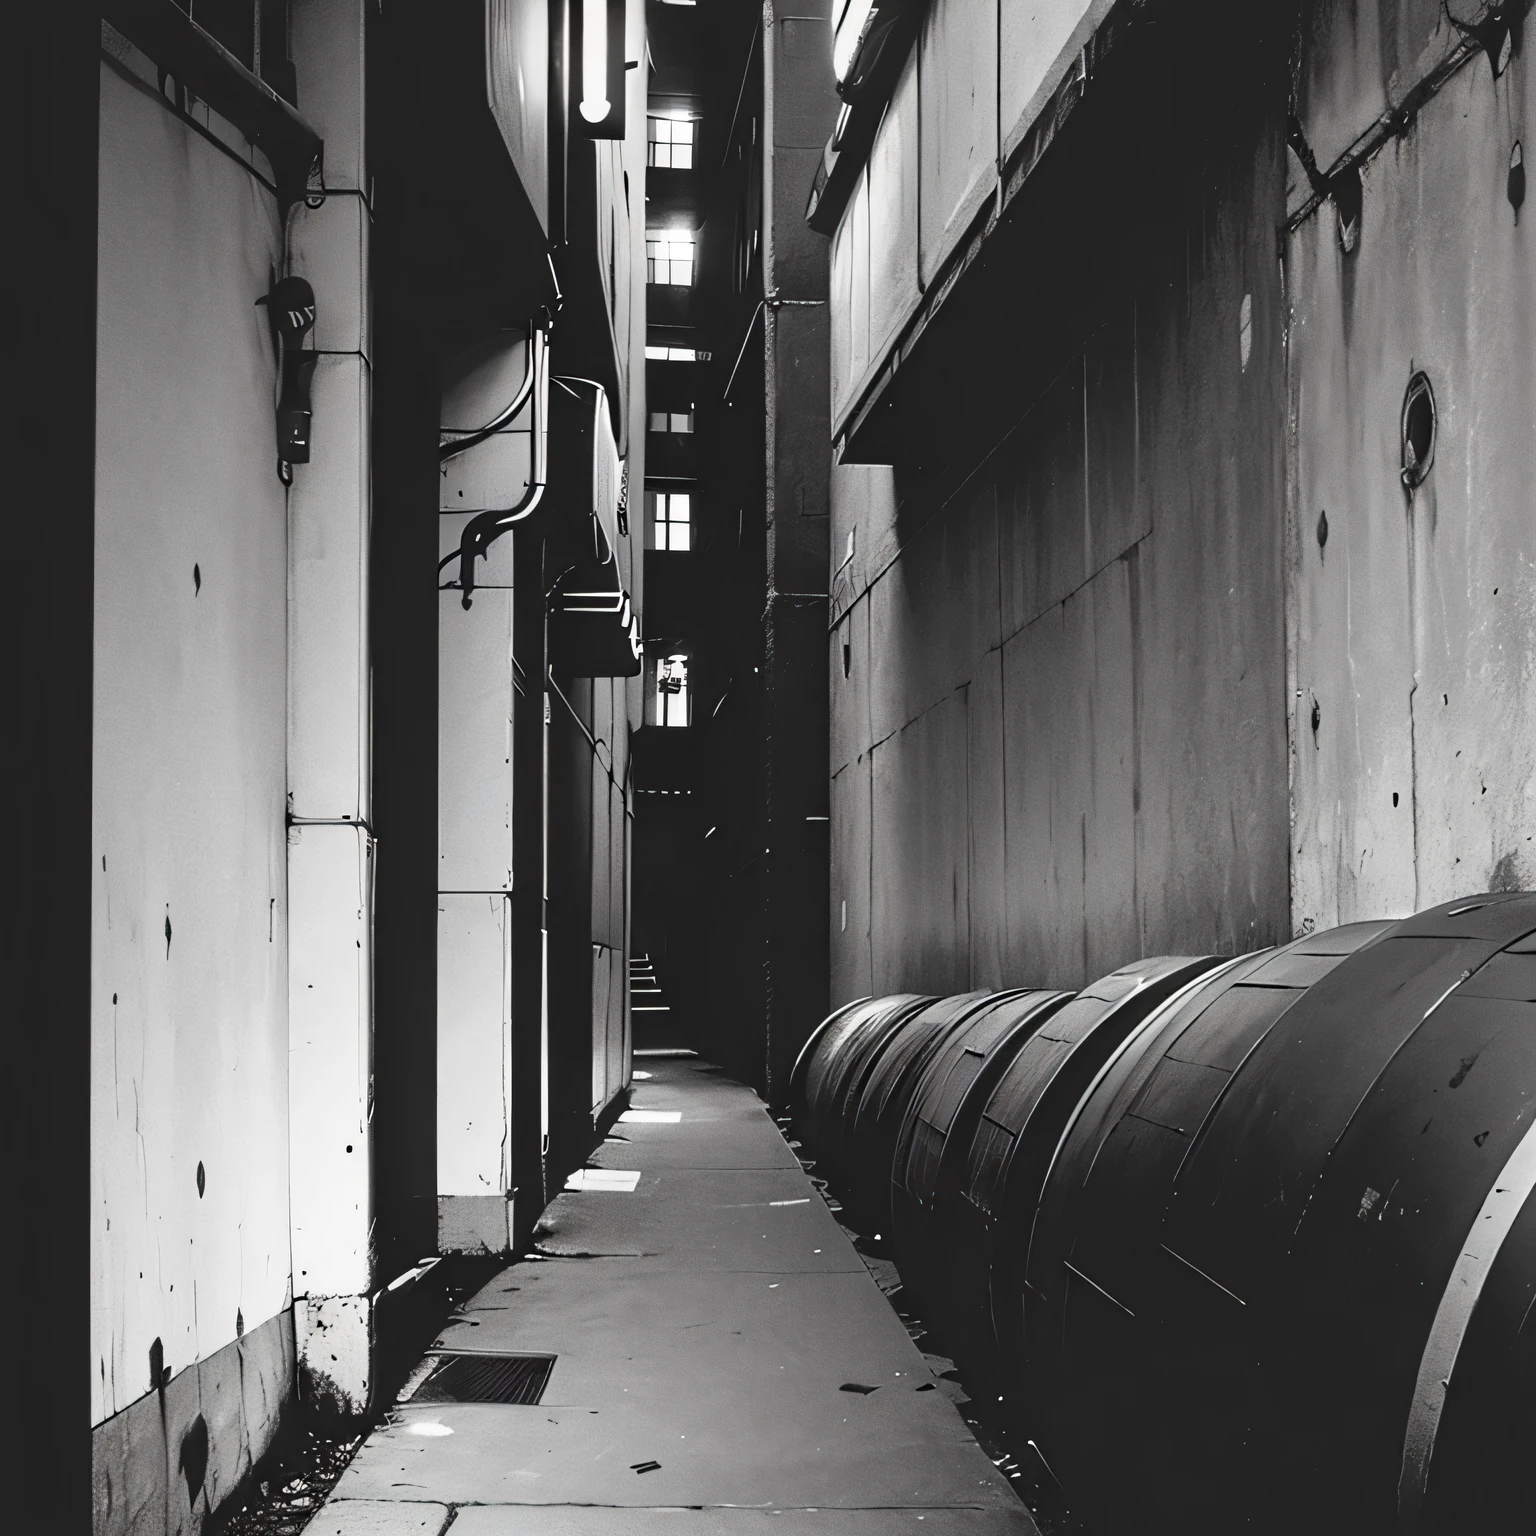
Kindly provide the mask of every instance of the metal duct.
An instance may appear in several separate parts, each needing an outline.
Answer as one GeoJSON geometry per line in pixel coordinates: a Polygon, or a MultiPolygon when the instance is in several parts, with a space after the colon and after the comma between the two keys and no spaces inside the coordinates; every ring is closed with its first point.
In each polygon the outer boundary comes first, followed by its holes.
{"type": "Polygon", "coordinates": [[[795,1123],[805,1147],[866,1227],[893,1222],[898,1264],[975,1385],[995,1390],[1095,1531],[1434,1532],[1520,1529],[1536,1499],[1536,1092],[1536,894],[1501,893],[1454,902],[1402,921],[1353,924],[1238,960],[1163,958],[1128,966],[1077,994],[1019,993],[868,1000],[841,1012],[812,1040],[795,1071],[795,1123]]]}

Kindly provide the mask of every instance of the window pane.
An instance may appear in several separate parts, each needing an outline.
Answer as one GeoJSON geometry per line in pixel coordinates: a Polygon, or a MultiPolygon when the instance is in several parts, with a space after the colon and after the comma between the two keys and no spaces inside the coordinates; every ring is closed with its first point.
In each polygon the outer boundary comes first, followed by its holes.
{"type": "Polygon", "coordinates": [[[671,152],[672,158],[671,163],[674,168],[692,168],[692,146],[685,144],[672,145],[671,152]]]}
{"type": "Polygon", "coordinates": [[[668,499],[669,505],[668,513],[670,520],[686,523],[690,520],[691,498],[689,493],[672,493],[668,499]]]}
{"type": "Polygon", "coordinates": [[[694,123],[690,120],[676,121],[672,124],[672,141],[676,144],[692,146],[694,139],[694,123]]]}
{"type": "Polygon", "coordinates": [[[682,523],[674,522],[669,525],[670,532],[668,548],[677,551],[686,551],[690,549],[690,527],[686,522],[682,523]]]}
{"type": "Polygon", "coordinates": [[[649,430],[653,432],[663,432],[667,431],[668,420],[667,413],[661,412],[651,412],[649,418],[649,430]]]}

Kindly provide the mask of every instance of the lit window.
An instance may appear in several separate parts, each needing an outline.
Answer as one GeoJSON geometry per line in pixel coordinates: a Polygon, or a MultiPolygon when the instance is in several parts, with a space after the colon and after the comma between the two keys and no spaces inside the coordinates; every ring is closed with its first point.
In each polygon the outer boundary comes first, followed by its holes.
{"type": "Polygon", "coordinates": [[[655,433],[692,434],[694,430],[694,414],[691,409],[686,412],[650,412],[649,417],[649,431],[655,433]]]}
{"type": "Polygon", "coordinates": [[[649,361],[709,361],[712,353],[690,347],[648,344],[645,348],[645,358],[649,361]]]}
{"type": "Polygon", "coordinates": [[[691,494],[646,491],[647,509],[654,532],[654,548],[658,550],[685,551],[691,549],[691,494]]]}
{"type": "Polygon", "coordinates": [[[647,262],[647,283],[652,284],[692,286],[695,255],[695,242],[690,232],[684,231],[679,233],[649,232],[646,240],[647,262]]]}
{"type": "Polygon", "coordinates": [[[656,720],[659,725],[671,727],[688,726],[689,719],[688,658],[680,654],[674,654],[660,661],[657,668],[656,703],[656,720]]]}
{"type": "Polygon", "coordinates": [[[647,164],[652,167],[680,169],[691,169],[693,165],[695,123],[690,119],[665,116],[649,116],[648,124],[647,164]]]}

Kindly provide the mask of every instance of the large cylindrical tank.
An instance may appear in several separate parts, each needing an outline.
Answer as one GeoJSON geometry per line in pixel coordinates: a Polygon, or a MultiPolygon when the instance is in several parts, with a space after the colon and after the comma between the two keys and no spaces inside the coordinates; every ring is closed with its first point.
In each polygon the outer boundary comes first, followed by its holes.
{"type": "Polygon", "coordinates": [[[955,1137],[956,1166],[953,1187],[945,1180],[933,1223],[947,1256],[948,1293],[942,1302],[956,1321],[946,1335],[987,1397],[1003,1396],[1007,1413],[1017,1406],[1023,1344],[1022,1308],[1024,1257],[1045,1178],[1058,1141],[1075,1106],[1111,1055],[1159,1008],[1220,966],[1214,957],[1163,957],[1137,962],[1100,979],[1056,1011],[1027,1038],[981,1104],[965,1144],[955,1137]]]}
{"type": "Polygon", "coordinates": [[[801,1080],[801,1097],[794,1106],[794,1127],[800,1140],[816,1161],[819,1177],[840,1182],[845,1125],[850,1117],[850,1101],[855,1110],[869,1073],[910,1016],[936,999],[915,994],[895,994],[860,1005],[824,1032],[801,1071],[799,1061],[795,1069],[801,1080]]]}
{"type": "Polygon", "coordinates": [[[1357,1533],[1515,1532],[1530,1529],[1536,1494],[1536,894],[1502,893],[1451,903],[1406,920],[1354,924],[1236,960],[1168,958],[1130,965],[1076,996],[1021,992],[872,1001],[831,1020],[805,1058],[796,1112],[814,1156],[833,1155],[836,1185],[866,1225],[894,1223],[899,1265],[976,1387],[996,1395],[1097,1536],[1144,1530],[1357,1533]]]}
{"type": "Polygon", "coordinates": [[[1536,1178],[1536,955],[1506,948],[1536,928],[1536,897],[1502,896],[1448,906],[1396,924],[1362,924],[1317,935],[1231,967],[1135,1034],[1079,1103],[1057,1148],[1028,1246],[1024,1292],[1026,1413],[1043,1456],[1100,1529],[1354,1533],[1422,1529],[1502,1530],[1510,1512],[1535,1509],[1531,1454],[1468,1472],[1434,1460],[1439,1426],[1466,1452],[1485,1387],[1457,1391],[1455,1364],[1490,1277],[1497,1280],[1481,1358],[1508,1404],[1524,1384],[1527,1433],[1534,1375],[1518,1373],[1519,1240],[1505,1261],[1503,1247],[1536,1178]],[[1492,1523],[1468,1516],[1479,1500],[1492,1523]]]}
{"type": "Polygon", "coordinates": [[[957,1185],[984,1104],[993,1086],[1025,1045],[1073,996],[1056,990],[998,994],[968,1016],[962,1024],[935,1043],[913,1093],[897,1137],[892,1165],[891,1239],[904,1284],[921,1301],[942,1330],[959,1320],[947,1304],[947,1278],[955,1256],[940,1223],[957,1185]]]}
{"type": "Polygon", "coordinates": [[[896,1142],[907,1107],[935,1048],[981,1010],[993,1006],[1000,997],[1015,995],[980,991],[932,1001],[909,1016],[893,1036],[868,1075],[856,1103],[850,1096],[844,1121],[844,1153],[840,1165],[840,1192],[852,1219],[866,1230],[882,1236],[891,1219],[891,1174],[896,1142]]]}

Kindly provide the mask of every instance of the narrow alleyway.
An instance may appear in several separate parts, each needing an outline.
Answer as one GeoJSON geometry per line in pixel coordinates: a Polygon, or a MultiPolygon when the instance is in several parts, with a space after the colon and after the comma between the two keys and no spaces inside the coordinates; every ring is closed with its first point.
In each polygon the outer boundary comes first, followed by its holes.
{"type": "Polygon", "coordinates": [[[631,1110],[591,1161],[610,1175],[556,1198],[539,1230],[538,1255],[501,1271],[440,1337],[445,1350],[554,1354],[554,1366],[538,1406],[408,1400],[367,1441],[310,1529],[318,1536],[391,1536],[451,1529],[459,1536],[768,1531],[860,1536],[906,1529],[934,1533],[1033,1533],[1028,1513],[975,1441],[757,1097],[696,1059],[645,1057],[631,1110]]]}

